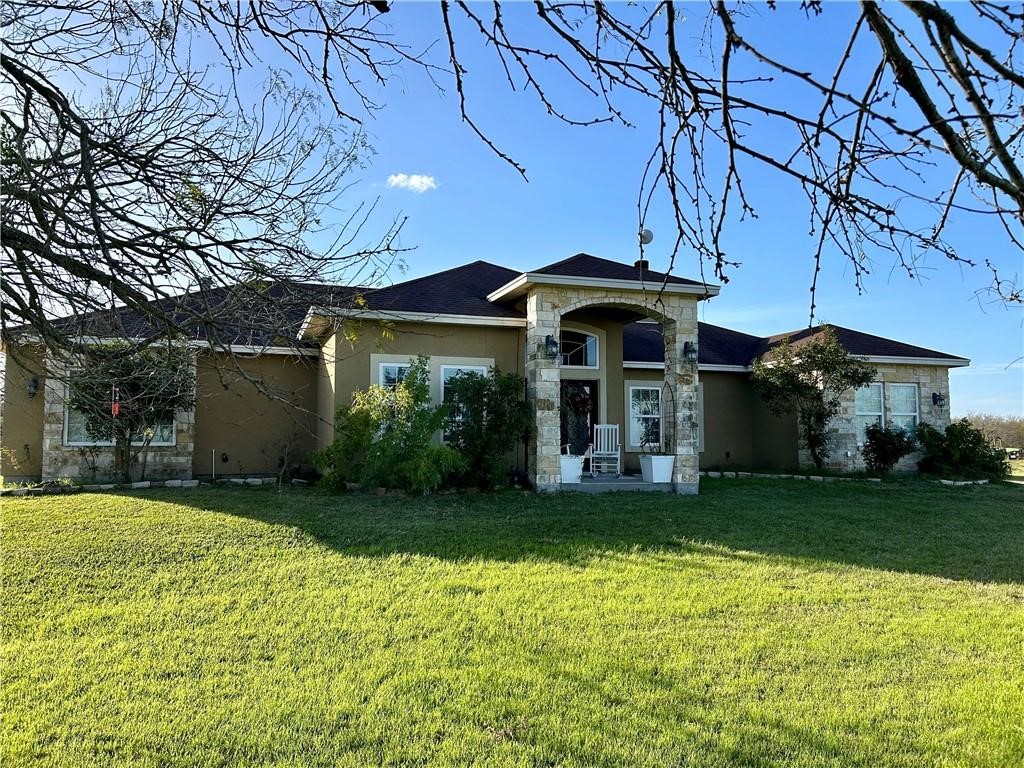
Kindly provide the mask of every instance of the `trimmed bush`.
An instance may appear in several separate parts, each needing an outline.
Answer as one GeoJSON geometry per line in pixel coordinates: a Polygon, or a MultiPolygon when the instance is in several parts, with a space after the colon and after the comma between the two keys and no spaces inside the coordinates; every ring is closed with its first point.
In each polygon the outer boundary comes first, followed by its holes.
{"type": "Polygon", "coordinates": [[[880,475],[885,475],[889,473],[900,459],[908,455],[914,450],[915,442],[904,430],[898,428],[884,427],[877,424],[869,424],[866,431],[866,440],[862,452],[867,469],[873,474],[880,475]]]}
{"type": "Polygon", "coordinates": [[[1000,479],[1009,475],[1009,467],[1003,450],[991,444],[982,431],[976,428],[965,418],[950,425],[942,432],[927,424],[918,425],[917,438],[925,456],[917,463],[922,473],[978,479],[1000,479]]]}

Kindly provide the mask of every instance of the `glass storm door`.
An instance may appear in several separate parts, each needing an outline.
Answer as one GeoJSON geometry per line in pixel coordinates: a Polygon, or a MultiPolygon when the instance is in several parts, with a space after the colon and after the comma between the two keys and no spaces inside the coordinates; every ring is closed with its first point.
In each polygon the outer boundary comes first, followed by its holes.
{"type": "Polygon", "coordinates": [[[575,455],[582,455],[592,441],[594,428],[598,418],[598,380],[561,380],[560,420],[561,424],[561,452],[565,452],[568,445],[568,453],[575,455]]]}

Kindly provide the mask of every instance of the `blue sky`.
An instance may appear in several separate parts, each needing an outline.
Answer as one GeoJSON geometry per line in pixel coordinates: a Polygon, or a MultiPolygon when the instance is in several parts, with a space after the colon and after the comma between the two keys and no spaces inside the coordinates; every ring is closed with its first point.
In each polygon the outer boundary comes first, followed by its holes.
{"type": "MultiPolygon", "coordinates": [[[[406,255],[407,272],[394,271],[388,278],[395,282],[481,259],[525,271],[582,251],[627,263],[638,258],[636,192],[654,133],[648,116],[638,111],[636,129],[619,126],[567,127],[548,117],[531,94],[511,92],[492,58],[466,44],[467,96],[477,121],[490,137],[528,169],[528,183],[489,150],[460,119],[454,88],[441,93],[421,74],[408,68],[381,93],[386,106],[366,124],[377,153],[361,176],[363,195],[380,195],[381,216],[407,215],[401,243],[415,249],[406,255]],[[421,192],[386,185],[394,174],[431,176],[437,187],[421,192]]],[[[962,268],[933,257],[915,282],[894,268],[890,254],[880,255],[859,296],[846,264],[836,257],[823,264],[818,300],[818,319],[971,358],[972,367],[951,373],[953,414],[981,411],[1024,416],[1024,333],[1020,308],[1008,308],[977,292],[988,283],[983,269],[962,268]]],[[[807,235],[807,212],[799,191],[773,174],[757,172],[747,184],[761,218],[732,228],[730,256],[742,262],[718,298],[704,303],[701,320],[760,335],[807,326],[813,243],[807,235]]],[[[833,24],[842,29],[843,8],[830,5],[823,19],[804,21],[800,14],[785,28],[810,62],[825,65],[836,55],[828,33],[833,24]]],[[[433,4],[398,4],[387,18],[396,34],[428,45],[441,32],[439,12],[433,4]]],[[[954,223],[953,232],[974,256],[997,255],[1020,274],[1020,256],[992,231],[966,220],[954,223]]],[[[656,236],[646,253],[654,268],[664,268],[674,226],[663,206],[646,223],[656,236]]],[[[593,106],[566,89],[562,103],[582,115],[593,113],[593,106]]],[[[695,255],[685,254],[675,273],[693,277],[699,270],[695,255]]],[[[508,17],[530,12],[527,5],[508,6],[508,17]]]]}

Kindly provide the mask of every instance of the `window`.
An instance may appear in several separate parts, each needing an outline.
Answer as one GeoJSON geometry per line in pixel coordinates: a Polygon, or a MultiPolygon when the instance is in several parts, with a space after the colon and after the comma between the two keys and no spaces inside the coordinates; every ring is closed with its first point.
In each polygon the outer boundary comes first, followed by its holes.
{"type": "MultiPolygon", "coordinates": [[[[458,403],[452,399],[448,384],[454,377],[461,373],[471,373],[486,376],[488,372],[487,366],[469,365],[441,365],[441,401],[450,405],[449,419],[458,421],[461,417],[458,403]]],[[[443,437],[447,440],[449,435],[446,427],[443,437]]]]}
{"type": "Polygon", "coordinates": [[[380,371],[379,382],[381,386],[393,388],[405,380],[411,367],[409,363],[380,363],[380,371]]]}
{"type": "Polygon", "coordinates": [[[560,336],[561,365],[573,367],[598,368],[598,340],[596,336],[581,332],[569,330],[562,330],[560,336]]]}
{"type": "Polygon", "coordinates": [[[858,441],[863,443],[866,436],[866,429],[869,424],[876,424],[884,427],[882,383],[872,383],[858,389],[855,394],[855,419],[858,441]]]}
{"type": "MultiPolygon", "coordinates": [[[[65,407],[64,446],[86,446],[107,447],[115,445],[112,441],[95,439],[89,435],[86,425],[86,417],[82,411],[65,407]]],[[[175,431],[173,418],[156,424],[152,428],[152,438],[149,442],[149,446],[166,447],[175,445],[175,431]]],[[[133,445],[143,445],[146,441],[146,435],[138,434],[133,437],[133,445]]]]}
{"type": "Polygon", "coordinates": [[[890,422],[894,428],[898,428],[912,435],[916,430],[919,414],[919,405],[918,386],[914,384],[889,384],[890,422]]]}
{"type": "Polygon", "coordinates": [[[644,447],[645,443],[650,447],[655,448],[659,446],[662,438],[661,411],[661,388],[654,386],[629,386],[630,413],[629,432],[629,442],[632,447],[644,447]]]}

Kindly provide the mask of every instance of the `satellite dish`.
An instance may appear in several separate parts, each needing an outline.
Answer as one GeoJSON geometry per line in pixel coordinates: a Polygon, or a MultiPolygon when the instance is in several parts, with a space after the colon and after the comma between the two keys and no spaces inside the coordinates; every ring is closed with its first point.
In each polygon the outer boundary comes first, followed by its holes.
{"type": "Polygon", "coordinates": [[[651,243],[653,239],[654,235],[651,231],[647,229],[643,229],[639,234],[640,242],[643,245],[647,245],[651,243]]]}

